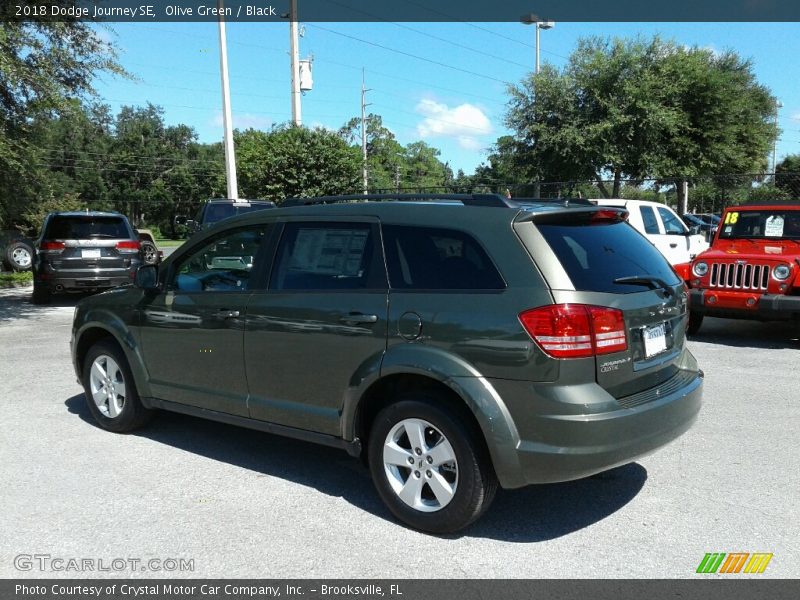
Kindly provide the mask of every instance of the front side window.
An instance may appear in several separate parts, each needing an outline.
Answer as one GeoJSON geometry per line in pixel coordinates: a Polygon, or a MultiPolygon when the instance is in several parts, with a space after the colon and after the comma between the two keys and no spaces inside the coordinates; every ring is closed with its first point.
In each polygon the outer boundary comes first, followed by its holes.
{"type": "Polygon", "coordinates": [[[175,267],[173,279],[170,288],[177,291],[190,292],[221,291],[245,291],[251,288],[251,276],[259,249],[265,237],[267,229],[266,224],[227,232],[216,237],[180,260],[175,267]]]}
{"type": "Polygon", "coordinates": [[[384,242],[391,288],[396,289],[445,290],[455,289],[464,290],[492,290],[505,289],[504,281],[482,247],[468,234],[454,230],[387,225],[383,227],[384,242]]]}
{"type": "Polygon", "coordinates": [[[686,230],[683,224],[673,212],[666,208],[659,207],[658,210],[662,220],[666,234],[683,235],[686,230]]]}
{"type": "Polygon", "coordinates": [[[375,260],[374,237],[371,224],[366,223],[288,223],[285,227],[278,251],[269,289],[278,290],[348,290],[371,289],[382,287],[383,271],[377,267],[381,264],[375,260]]]}

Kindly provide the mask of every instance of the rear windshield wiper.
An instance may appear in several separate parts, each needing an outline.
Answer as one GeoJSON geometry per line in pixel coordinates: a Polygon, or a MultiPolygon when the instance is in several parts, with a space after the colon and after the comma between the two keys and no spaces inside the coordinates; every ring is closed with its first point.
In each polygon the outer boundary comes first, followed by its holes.
{"type": "Polygon", "coordinates": [[[652,289],[663,290],[668,297],[676,295],[672,287],[662,279],[654,276],[646,275],[636,275],[631,276],[621,277],[613,280],[613,283],[617,284],[638,285],[646,286],[652,289]]]}

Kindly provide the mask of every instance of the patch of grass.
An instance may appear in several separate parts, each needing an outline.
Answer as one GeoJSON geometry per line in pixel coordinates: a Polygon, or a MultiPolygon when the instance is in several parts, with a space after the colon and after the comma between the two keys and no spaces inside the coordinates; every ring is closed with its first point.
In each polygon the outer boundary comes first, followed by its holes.
{"type": "Polygon", "coordinates": [[[159,248],[166,247],[177,247],[182,245],[186,240],[156,239],[156,244],[159,248]]]}
{"type": "Polygon", "coordinates": [[[21,272],[0,273],[0,288],[8,288],[25,286],[31,283],[33,278],[31,271],[21,272]]]}

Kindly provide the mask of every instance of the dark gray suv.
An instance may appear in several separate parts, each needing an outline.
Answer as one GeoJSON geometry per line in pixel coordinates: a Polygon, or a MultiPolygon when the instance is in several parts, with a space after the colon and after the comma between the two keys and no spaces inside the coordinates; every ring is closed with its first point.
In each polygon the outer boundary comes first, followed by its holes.
{"type": "Polygon", "coordinates": [[[671,441],[689,428],[701,407],[702,373],[686,347],[687,299],[685,285],[651,243],[625,222],[626,210],[565,201],[516,202],[492,195],[289,199],[280,208],[237,217],[197,235],[160,265],[141,267],[134,286],[86,299],[78,305],[73,326],[72,351],[76,373],[84,386],[89,407],[100,426],[111,431],[129,431],[144,424],[157,408],[203,417],[341,448],[367,461],[380,496],[394,515],[414,528],[437,533],[452,532],[471,524],[489,506],[498,485],[508,488],[580,478],[630,462],[671,441]]]}
{"type": "Polygon", "coordinates": [[[118,213],[86,211],[82,212],[56,212],[48,214],[43,223],[41,237],[37,240],[33,272],[34,277],[33,302],[37,304],[48,303],[53,293],[105,289],[132,282],[137,269],[142,265],[140,240],[125,216],[118,213]]]}

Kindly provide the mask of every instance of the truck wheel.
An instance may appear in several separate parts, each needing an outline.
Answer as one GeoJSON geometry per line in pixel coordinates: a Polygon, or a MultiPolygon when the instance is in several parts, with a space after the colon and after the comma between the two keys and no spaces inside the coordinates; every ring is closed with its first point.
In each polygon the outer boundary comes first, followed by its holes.
{"type": "Polygon", "coordinates": [[[382,410],[376,417],[371,429],[368,445],[369,464],[373,480],[379,494],[391,512],[401,521],[418,530],[438,534],[452,533],[469,525],[479,518],[492,502],[498,484],[487,451],[477,431],[457,412],[450,409],[448,400],[426,393],[410,393],[382,410]]]}
{"type": "Polygon", "coordinates": [[[95,420],[103,429],[119,433],[132,431],[146,424],[152,417],[153,411],[144,407],[140,400],[133,377],[124,354],[114,342],[103,340],[92,346],[85,359],[83,366],[83,382],[87,404],[95,420]]]}
{"type": "Polygon", "coordinates": [[[34,249],[29,243],[22,241],[15,241],[7,246],[5,254],[5,260],[8,266],[14,271],[26,271],[31,269],[33,263],[34,249]]]}
{"type": "Polygon", "coordinates": [[[689,311],[689,317],[687,327],[687,332],[690,336],[696,334],[699,330],[702,324],[704,318],[703,314],[696,311],[689,311]]]}
{"type": "Polygon", "coordinates": [[[147,241],[141,241],[140,245],[142,257],[144,264],[149,265],[154,265],[158,263],[158,252],[156,247],[154,243],[147,241]]]}

